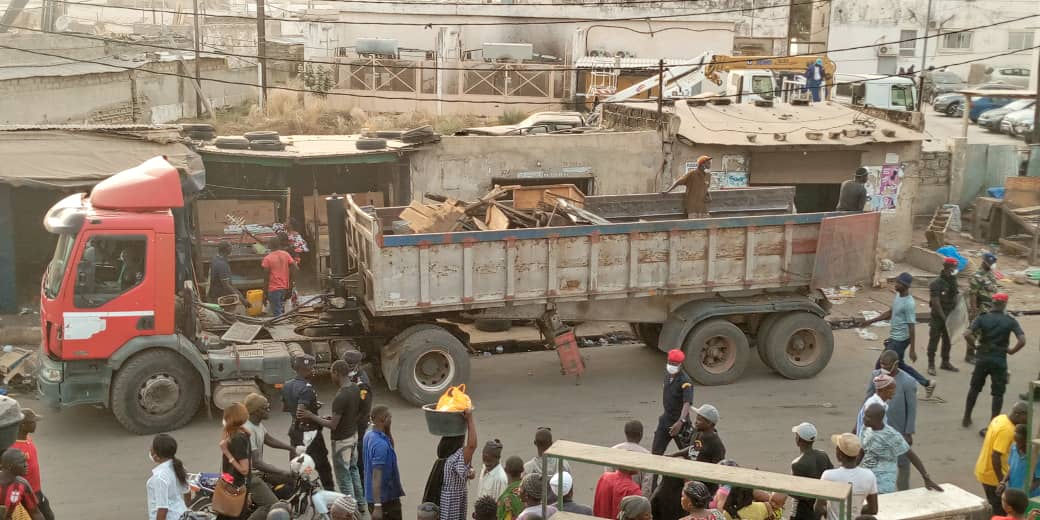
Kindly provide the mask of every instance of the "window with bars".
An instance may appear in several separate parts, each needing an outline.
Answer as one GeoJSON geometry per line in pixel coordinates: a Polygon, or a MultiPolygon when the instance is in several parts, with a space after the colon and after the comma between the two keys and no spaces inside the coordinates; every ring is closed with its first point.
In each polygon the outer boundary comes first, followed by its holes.
{"type": "Polygon", "coordinates": [[[1009,31],[1008,42],[1008,50],[1014,50],[1025,49],[1033,46],[1034,38],[1034,31],[1016,31],[1009,31]]]}
{"type": "Polygon", "coordinates": [[[954,51],[965,50],[971,50],[973,38],[973,31],[965,31],[960,32],[944,34],[939,38],[940,42],[940,48],[943,50],[950,50],[954,51]]]}
{"type": "Polygon", "coordinates": [[[917,42],[917,30],[901,30],[899,40],[900,40],[899,55],[902,57],[914,57],[916,52],[917,42]]]}

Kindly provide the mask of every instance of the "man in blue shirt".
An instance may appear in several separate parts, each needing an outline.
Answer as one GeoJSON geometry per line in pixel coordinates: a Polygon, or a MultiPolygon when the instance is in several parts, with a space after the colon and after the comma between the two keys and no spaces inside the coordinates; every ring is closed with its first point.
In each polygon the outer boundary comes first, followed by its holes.
{"type": "Polygon", "coordinates": [[[366,496],[372,520],[402,520],[401,498],[405,495],[401,482],[397,459],[390,428],[392,416],[388,406],[378,405],[372,408],[371,418],[372,428],[364,437],[364,484],[366,496]]]}
{"type": "MultiPolygon", "coordinates": [[[[893,301],[891,308],[875,318],[865,321],[862,325],[867,326],[882,320],[890,320],[890,337],[884,341],[884,349],[894,351],[898,354],[899,362],[899,368],[913,377],[918,383],[926,388],[926,397],[931,397],[935,388],[935,381],[927,379],[912,367],[906,364],[904,358],[908,350],[911,362],[916,362],[917,358],[915,346],[916,304],[914,298],[908,293],[914,279],[911,274],[905,272],[896,276],[895,287],[897,294],[893,301]]],[[[875,369],[880,367],[876,364],[875,369]]]]}
{"type": "Polygon", "coordinates": [[[1028,438],[1027,424],[1018,424],[1015,428],[1014,444],[1011,449],[1008,458],[1009,469],[996,492],[1002,495],[1006,488],[1023,490],[1031,497],[1040,496],[1040,471],[1040,467],[1035,468],[1030,490],[1026,490],[1029,460],[1027,448],[1028,438]]]}

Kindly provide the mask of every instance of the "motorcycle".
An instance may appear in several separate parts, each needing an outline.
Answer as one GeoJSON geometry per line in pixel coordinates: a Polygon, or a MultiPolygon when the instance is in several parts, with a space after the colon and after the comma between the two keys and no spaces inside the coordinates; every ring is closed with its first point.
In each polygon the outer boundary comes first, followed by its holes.
{"type": "MultiPolygon", "coordinates": [[[[289,504],[292,518],[303,520],[329,520],[329,508],[333,502],[344,495],[337,492],[324,490],[312,458],[304,453],[290,460],[290,472],[293,478],[290,484],[276,486],[274,490],[279,499],[289,504]]],[[[212,497],[217,482],[221,477],[221,473],[188,474],[188,481],[194,497],[189,509],[194,513],[207,515],[207,518],[216,518],[216,513],[212,511],[212,497]]]]}

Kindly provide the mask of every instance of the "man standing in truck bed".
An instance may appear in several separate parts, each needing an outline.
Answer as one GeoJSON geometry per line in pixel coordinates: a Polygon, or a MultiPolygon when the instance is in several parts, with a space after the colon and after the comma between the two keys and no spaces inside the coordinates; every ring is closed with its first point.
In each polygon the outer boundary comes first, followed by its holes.
{"type": "Polygon", "coordinates": [[[687,218],[705,218],[709,216],[707,205],[710,200],[709,187],[711,178],[710,171],[712,157],[704,155],[697,158],[696,168],[688,172],[674,182],[664,193],[670,192],[682,183],[687,187],[684,202],[684,208],[687,214],[687,218]]]}
{"type": "Polygon", "coordinates": [[[270,311],[273,317],[279,317],[284,311],[284,302],[290,294],[292,286],[292,268],[297,264],[290,254],[283,249],[284,245],[280,239],[272,239],[268,245],[269,252],[263,259],[261,263],[266,272],[265,289],[265,298],[270,304],[270,311]]]}

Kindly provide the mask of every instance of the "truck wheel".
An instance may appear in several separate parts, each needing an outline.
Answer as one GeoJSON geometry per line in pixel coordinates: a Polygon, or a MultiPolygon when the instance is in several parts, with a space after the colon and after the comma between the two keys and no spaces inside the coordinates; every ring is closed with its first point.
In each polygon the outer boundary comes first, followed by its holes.
{"type": "Polygon", "coordinates": [[[405,400],[420,406],[436,402],[447,388],[467,382],[470,370],[470,359],[465,345],[456,337],[446,330],[436,325],[428,324],[411,327],[392,341],[402,344],[402,353],[400,370],[398,378],[398,391],[405,400]]]}
{"type": "Polygon", "coordinates": [[[698,324],[686,338],[683,348],[686,355],[684,367],[689,375],[698,383],[709,386],[729,384],[737,380],[745,370],[750,356],[750,350],[747,338],[741,329],[725,319],[717,318],[698,324]]]}
{"type": "Polygon", "coordinates": [[[760,324],[756,334],[756,351],[762,363],[772,370],[775,370],[774,362],[770,356],[770,350],[768,347],[768,335],[773,326],[780,317],[784,315],[783,313],[772,313],[765,317],[760,324]]]}
{"type": "Polygon", "coordinates": [[[833,352],[833,333],[828,323],[814,314],[807,312],[793,312],[782,315],[767,331],[764,345],[769,351],[768,357],[772,360],[774,369],[782,376],[791,379],[803,379],[815,376],[828,364],[833,352]]]}
{"type": "Polygon", "coordinates": [[[662,324],[656,323],[632,323],[630,324],[635,334],[646,346],[656,350],[659,348],[659,340],[662,328],[662,324]]]}
{"type": "Polygon", "coordinates": [[[185,359],[173,351],[161,350],[150,350],[135,356],[122,366],[115,376],[111,391],[111,408],[118,422],[130,432],[141,435],[175,430],[189,422],[197,412],[202,400],[202,384],[196,371],[185,359]]]}

